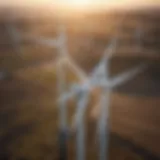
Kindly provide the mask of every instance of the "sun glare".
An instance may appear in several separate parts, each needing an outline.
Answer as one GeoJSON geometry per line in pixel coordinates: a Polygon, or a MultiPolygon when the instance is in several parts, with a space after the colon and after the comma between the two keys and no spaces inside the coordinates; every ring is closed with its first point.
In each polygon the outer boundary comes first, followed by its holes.
{"type": "Polygon", "coordinates": [[[33,6],[38,7],[45,6],[53,8],[61,11],[61,12],[65,12],[65,11],[69,12],[82,10],[82,11],[87,10],[85,11],[94,10],[99,10],[106,9],[104,10],[116,9],[133,8],[149,6],[155,5],[160,5],[160,0],[9,0],[11,1],[0,2],[0,5],[4,4],[14,6],[33,6]]]}
{"type": "Polygon", "coordinates": [[[92,3],[90,0],[66,0],[66,3],[68,3],[68,5],[80,6],[84,6],[88,5],[92,3]]]}
{"type": "Polygon", "coordinates": [[[93,0],[60,0],[56,3],[60,6],[61,6],[73,8],[85,8],[90,6],[93,5],[93,0]]]}

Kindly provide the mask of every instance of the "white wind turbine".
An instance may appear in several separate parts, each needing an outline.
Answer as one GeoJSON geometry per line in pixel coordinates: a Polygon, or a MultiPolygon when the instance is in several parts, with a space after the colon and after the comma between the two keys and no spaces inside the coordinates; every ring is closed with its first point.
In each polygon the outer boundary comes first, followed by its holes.
{"type": "MultiPolygon", "coordinates": [[[[67,37],[64,28],[61,28],[59,37],[55,39],[51,38],[49,39],[42,37],[27,36],[31,39],[31,41],[38,44],[47,46],[52,48],[52,47],[56,48],[55,47],[59,49],[59,54],[57,59],[55,63],[58,69],[57,72],[59,80],[59,82],[58,89],[60,94],[63,94],[65,91],[65,73],[63,70],[63,64],[66,62],[73,70],[75,74],[77,74],[80,80],[81,81],[85,81],[87,76],[86,76],[85,72],[84,72],[77,66],[72,58],[68,53],[67,47],[66,45],[67,41],[67,37]]],[[[60,159],[63,159],[61,160],[67,159],[67,132],[68,134],[67,128],[68,130],[67,121],[67,108],[66,101],[59,101],[59,106],[60,112],[59,116],[60,126],[60,159]]],[[[80,103],[79,105],[81,105],[80,103]]]]}
{"type": "MultiPolygon", "coordinates": [[[[67,39],[65,38],[67,37],[63,29],[61,30],[59,38],[55,39],[49,39],[41,37],[29,36],[28,37],[32,42],[50,47],[58,47],[60,52],[59,58],[57,59],[56,64],[59,69],[58,75],[59,79],[59,91],[62,95],[59,100],[60,106],[59,105],[60,111],[60,136],[61,142],[60,140],[61,146],[61,159],[66,159],[66,149],[67,115],[66,101],[74,96],[78,95],[78,103],[74,121],[76,125],[77,129],[77,160],[85,160],[85,136],[84,123],[83,121],[86,108],[89,98],[89,93],[92,89],[96,87],[101,87],[102,91],[100,103],[100,107],[101,111],[98,124],[98,130],[100,150],[100,160],[107,160],[107,145],[108,145],[106,132],[108,134],[108,113],[110,97],[110,93],[113,88],[126,82],[134,78],[137,74],[142,72],[147,67],[144,65],[140,65],[121,74],[111,79],[109,77],[109,62],[116,47],[116,40],[114,39],[106,50],[105,50],[103,58],[91,74],[89,78],[82,69],[77,66],[68,53],[66,43],[67,39]],[[80,78],[81,84],[74,84],[71,88],[70,93],[65,93],[65,74],[61,68],[64,62],[67,62],[74,71],[76,75],[80,78]]],[[[9,30],[13,38],[15,46],[19,41],[18,32],[12,28],[9,30]]]]}
{"type": "Polygon", "coordinates": [[[70,95],[69,93],[63,94],[59,101],[66,101],[70,98],[74,96],[78,95],[78,102],[77,109],[74,121],[76,123],[77,133],[77,159],[80,160],[84,160],[85,158],[85,148],[84,123],[83,121],[86,108],[88,100],[89,100],[89,91],[90,91],[95,87],[100,87],[102,90],[101,101],[100,99],[101,107],[101,114],[99,119],[98,128],[100,151],[100,160],[106,160],[107,140],[106,133],[108,133],[107,129],[107,125],[109,104],[109,98],[111,90],[111,89],[116,87],[130,80],[143,71],[146,67],[146,65],[142,64],[133,68],[111,79],[109,77],[109,62],[116,47],[116,39],[113,39],[113,40],[109,46],[105,51],[101,61],[100,62],[95,68],[90,77],[86,77],[86,80],[84,81],[80,84],[74,84],[71,88],[70,95]]]}

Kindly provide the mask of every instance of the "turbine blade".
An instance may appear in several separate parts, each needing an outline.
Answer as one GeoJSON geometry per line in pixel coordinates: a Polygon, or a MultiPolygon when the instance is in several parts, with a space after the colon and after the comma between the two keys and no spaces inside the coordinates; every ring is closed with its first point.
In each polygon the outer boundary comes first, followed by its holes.
{"type": "Polygon", "coordinates": [[[108,67],[108,62],[111,57],[113,54],[116,48],[117,39],[115,38],[114,37],[111,41],[110,45],[105,49],[104,54],[104,55],[99,63],[95,68],[93,72],[91,74],[91,80],[94,84],[95,81],[99,81],[99,79],[103,80],[104,81],[108,76],[108,72],[107,74],[108,70],[107,71],[108,67]]]}
{"type": "Polygon", "coordinates": [[[32,35],[26,37],[32,41],[32,42],[42,45],[49,47],[57,47],[57,41],[58,43],[57,39],[50,39],[52,38],[48,39],[50,38],[46,38],[39,36],[30,36],[32,35]]]}
{"type": "Polygon", "coordinates": [[[20,49],[21,37],[19,32],[17,28],[11,23],[8,25],[7,26],[7,30],[9,34],[14,48],[18,55],[20,53],[20,49]]]}
{"type": "Polygon", "coordinates": [[[118,86],[123,84],[132,79],[136,76],[141,73],[146,69],[147,69],[147,65],[143,64],[139,65],[125,72],[120,74],[111,80],[110,80],[109,84],[111,85],[108,85],[112,88],[114,88],[118,86]]]}

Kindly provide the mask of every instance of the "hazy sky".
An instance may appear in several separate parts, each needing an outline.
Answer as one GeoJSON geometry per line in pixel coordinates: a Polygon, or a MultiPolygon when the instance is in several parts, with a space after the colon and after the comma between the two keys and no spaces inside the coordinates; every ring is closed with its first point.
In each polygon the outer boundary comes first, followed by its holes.
{"type": "Polygon", "coordinates": [[[4,5],[10,6],[11,5],[21,6],[26,5],[30,5],[32,6],[37,5],[41,6],[50,4],[54,5],[58,3],[60,4],[60,3],[64,5],[69,4],[68,2],[69,2],[75,5],[82,5],[84,3],[89,4],[91,1],[93,6],[94,5],[97,4],[95,5],[110,6],[123,6],[130,5],[134,6],[145,5],[159,4],[160,6],[160,0],[0,0],[0,4],[1,6],[4,5]]]}

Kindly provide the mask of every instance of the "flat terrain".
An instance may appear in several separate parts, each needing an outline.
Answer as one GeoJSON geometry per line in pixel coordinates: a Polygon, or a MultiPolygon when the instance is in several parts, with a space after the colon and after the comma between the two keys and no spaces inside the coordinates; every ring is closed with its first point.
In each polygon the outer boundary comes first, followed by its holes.
{"type": "MultiPolygon", "coordinates": [[[[88,74],[98,62],[106,46],[115,33],[119,36],[118,45],[116,51],[110,65],[110,76],[113,76],[139,64],[144,63],[149,65],[148,69],[137,77],[121,87],[114,89],[111,98],[110,116],[111,132],[144,149],[160,157],[160,115],[159,117],[160,109],[160,55],[159,38],[160,28],[158,10],[128,14],[118,14],[120,18],[115,14],[86,15],[90,18],[84,20],[82,16],[79,20],[69,18],[60,20],[53,16],[46,14],[33,14],[34,16],[27,14],[18,14],[14,23],[22,37],[19,42],[15,40],[8,27],[11,22],[3,15],[10,15],[9,12],[3,14],[0,26],[0,70],[6,74],[0,83],[0,159],[4,159],[7,157],[12,160],[43,160],[58,159],[59,155],[58,148],[58,137],[59,113],[57,101],[59,95],[57,89],[59,80],[57,76],[58,72],[56,62],[59,53],[57,48],[48,47],[43,45],[36,44],[27,37],[27,35],[50,37],[57,37],[56,25],[63,21],[68,25],[67,32],[69,36],[68,41],[68,47],[71,55],[76,63],[88,74]],[[138,27],[141,27],[142,37],[139,43],[134,36],[138,27]],[[113,22],[110,17],[115,17],[113,22]]],[[[91,99],[88,105],[88,109],[86,114],[87,142],[87,159],[97,159],[98,146],[95,133],[96,127],[95,122],[98,117],[99,109],[96,105],[98,100],[99,93],[96,89],[91,95],[91,99]]],[[[110,159],[116,160],[137,159],[143,159],[143,156],[138,154],[139,152],[126,143],[119,142],[112,134],[110,137],[110,159]]],[[[81,82],[68,63],[64,63],[63,69],[66,74],[66,90],[74,82],[81,82]]],[[[72,118],[75,112],[75,99],[68,101],[68,122],[69,128],[71,128],[72,118]]],[[[74,159],[76,151],[74,141],[75,135],[70,138],[69,145],[69,159],[74,159]]]]}

